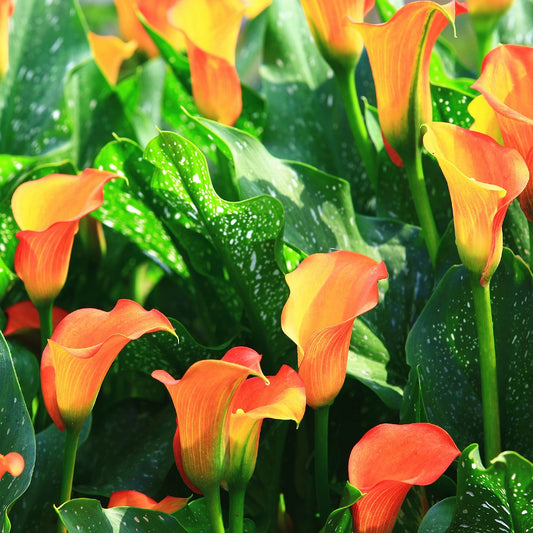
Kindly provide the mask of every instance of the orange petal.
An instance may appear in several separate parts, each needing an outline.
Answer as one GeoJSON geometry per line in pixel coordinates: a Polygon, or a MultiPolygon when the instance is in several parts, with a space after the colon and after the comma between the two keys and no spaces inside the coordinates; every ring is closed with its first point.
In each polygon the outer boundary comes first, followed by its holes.
{"type": "MultiPolygon", "coordinates": [[[[494,49],[485,57],[480,78],[472,86],[480,91],[495,112],[498,123],[502,136],[504,145],[514,148],[519,151],[523,158],[527,159],[530,151],[533,147],[533,100],[531,96],[531,72],[533,72],[533,48],[527,46],[509,45],[503,45],[494,49]]],[[[521,206],[529,220],[533,222],[533,205],[529,202],[524,202],[521,197],[521,206]]],[[[528,185],[528,191],[533,185],[528,185]]]]}
{"type": "Polygon", "coordinates": [[[167,496],[159,502],[138,491],[128,490],[118,491],[111,494],[108,505],[108,508],[123,506],[135,507],[165,512],[170,514],[179,510],[187,504],[188,498],[180,498],[169,496],[167,496]]]}
{"type": "Polygon", "coordinates": [[[123,62],[131,57],[137,48],[137,43],[134,41],[125,42],[116,36],[104,36],[98,35],[90,31],[87,36],[90,44],[95,61],[102,72],[111,85],[116,85],[118,79],[120,68],[123,62]]]}
{"type": "Polygon", "coordinates": [[[283,331],[297,344],[298,354],[299,374],[306,386],[307,404],[314,408],[331,403],[344,383],[349,345],[353,323],[356,317],[376,306],[379,298],[377,281],[388,276],[385,265],[363,255],[347,251],[340,251],[327,254],[314,254],[304,259],[295,271],[285,276],[290,289],[290,295],[283,310],[281,319],[283,331]]]}
{"type": "Polygon", "coordinates": [[[387,533],[391,531],[404,498],[412,485],[427,485],[436,481],[460,453],[450,436],[438,426],[424,423],[414,423],[405,425],[381,424],[368,431],[352,450],[348,465],[350,483],[366,494],[351,507],[355,530],[359,533],[387,533]]]}
{"type": "Polygon", "coordinates": [[[229,486],[236,483],[245,484],[251,479],[255,467],[261,426],[263,418],[270,418],[280,420],[293,420],[298,424],[304,416],[306,400],[304,383],[295,371],[287,365],[283,365],[277,375],[268,377],[268,382],[258,377],[252,378],[244,381],[235,394],[232,401],[230,424],[230,453],[229,466],[226,478],[229,486]]]}
{"type": "Polygon", "coordinates": [[[12,476],[17,477],[22,474],[25,464],[24,458],[20,454],[16,452],[11,452],[5,455],[0,455],[0,480],[6,472],[10,473],[12,476]]]}
{"type": "MultiPolygon", "coordinates": [[[[38,311],[32,302],[27,300],[15,304],[9,307],[4,311],[7,316],[7,321],[4,333],[6,337],[15,333],[20,333],[28,329],[40,329],[40,321],[38,311]]],[[[58,307],[54,306],[52,310],[52,323],[54,330],[58,324],[68,313],[68,312],[58,307]]]]}
{"type": "Polygon", "coordinates": [[[14,9],[14,4],[13,0],[0,0],[0,80],[4,77],[9,67],[9,20],[13,13],[14,9]]]}
{"type": "MultiPolygon", "coordinates": [[[[218,486],[225,476],[227,465],[227,449],[229,440],[229,419],[231,399],[238,387],[248,375],[257,373],[250,369],[256,368],[261,356],[255,352],[255,362],[244,349],[242,353],[247,361],[245,365],[223,360],[204,360],[193,364],[186,372],[181,380],[176,380],[165,371],[159,370],[153,372],[152,376],[163,383],[168,389],[177,413],[177,430],[174,442],[174,448],[176,463],[184,480],[192,490],[205,492],[218,486]]],[[[234,352],[233,357],[239,354],[234,352]]]]}
{"type": "Polygon", "coordinates": [[[21,230],[16,236],[20,239],[15,255],[15,270],[24,283],[31,300],[36,304],[53,301],[65,283],[74,235],[78,232],[79,219],[100,207],[103,201],[103,189],[106,182],[118,176],[112,173],[93,169],[87,169],[79,176],[53,174],[37,180],[26,182],[19,186],[13,195],[11,204],[14,217],[21,230]]]}
{"type": "Polygon", "coordinates": [[[516,150],[501,146],[488,136],[445,123],[433,123],[427,126],[427,131],[423,139],[425,148],[436,157],[447,181],[452,203],[457,247],[462,261],[466,268],[480,277],[480,283],[484,285],[488,282],[499,263],[502,251],[502,226],[504,217],[509,205],[524,188],[529,178],[529,171],[523,159],[516,150]]]}
{"type": "Polygon", "coordinates": [[[114,308],[109,313],[96,309],[81,309],[69,314],[56,328],[43,353],[41,364],[41,378],[44,402],[52,419],[61,431],[66,427],[78,426],[83,423],[91,411],[106,373],[122,348],[130,341],[138,338],[146,333],[163,330],[174,334],[174,329],[166,317],[156,310],[148,311],[132,300],[119,300],[114,308]]]}
{"type": "Polygon", "coordinates": [[[353,24],[364,40],[372,70],[376,91],[379,120],[389,154],[395,163],[413,157],[413,152],[419,139],[420,124],[432,120],[432,104],[429,80],[429,62],[432,49],[437,37],[448,23],[453,21],[455,15],[466,10],[463,5],[453,1],[441,6],[433,1],[417,1],[406,5],[399,9],[389,21],[383,24],[376,25],[361,23],[353,24]]]}
{"type": "Polygon", "coordinates": [[[224,58],[213,55],[194,45],[191,41],[187,40],[187,47],[190,64],[192,89],[193,97],[198,110],[206,117],[227,125],[233,125],[242,112],[242,95],[241,86],[235,66],[224,58]]]}
{"type": "Polygon", "coordinates": [[[349,26],[348,22],[362,22],[365,16],[374,5],[374,0],[342,0],[334,2],[330,0],[302,0],[302,5],[315,41],[325,59],[329,62],[338,62],[352,66],[356,64],[363,50],[363,41],[359,33],[349,26]]]}

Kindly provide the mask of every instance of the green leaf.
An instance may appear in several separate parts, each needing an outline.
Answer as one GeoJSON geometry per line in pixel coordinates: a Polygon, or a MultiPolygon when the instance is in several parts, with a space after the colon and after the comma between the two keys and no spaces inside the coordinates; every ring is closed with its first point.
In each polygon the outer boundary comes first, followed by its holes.
{"type": "Polygon", "coordinates": [[[67,74],[78,64],[90,56],[90,49],[86,38],[84,24],[77,2],[70,0],[18,0],[11,22],[10,43],[10,69],[0,85],[0,153],[36,156],[44,153],[55,152],[58,158],[69,154],[71,126],[63,94],[67,74]]]}
{"type": "Polygon", "coordinates": [[[173,516],[163,512],[130,507],[117,507],[109,509],[102,509],[101,504],[98,500],[86,499],[75,499],[67,502],[56,510],[69,533],[75,533],[95,531],[99,533],[166,533],[173,532],[180,533],[182,530],[173,516]]]}
{"type": "Polygon", "coordinates": [[[346,482],[343,494],[338,508],[330,514],[324,526],[321,530],[321,533],[351,533],[353,528],[350,507],[356,503],[363,495],[361,491],[348,482],[346,482]]]}
{"type": "MultiPolygon", "coordinates": [[[[412,378],[405,392],[403,418],[416,419],[409,406],[423,403],[429,421],[442,427],[449,432],[460,449],[471,443],[483,441],[480,376],[477,335],[470,284],[464,267],[455,266],[450,269],[439,284],[410,333],[406,343],[407,361],[411,368],[412,378]],[[417,389],[422,396],[416,403],[417,389]]],[[[533,405],[533,390],[530,386],[533,376],[533,369],[530,358],[530,333],[533,328],[530,297],[533,292],[533,281],[530,269],[508,250],[504,249],[500,265],[491,281],[491,295],[498,373],[503,449],[513,449],[527,456],[533,455],[533,434],[523,429],[529,424],[530,414],[529,406],[533,405]]]]}
{"type": "Polygon", "coordinates": [[[504,245],[509,246],[512,250],[523,258],[527,264],[533,251],[530,248],[530,226],[526,217],[521,208],[518,200],[514,200],[509,207],[504,222],[503,231],[504,245]]]}
{"type": "Polygon", "coordinates": [[[206,500],[205,498],[200,498],[190,502],[184,507],[173,514],[179,524],[183,530],[188,533],[211,533],[212,530],[209,518],[209,513],[206,500]]]}
{"type": "Polygon", "coordinates": [[[497,41],[506,44],[516,44],[530,46],[533,40],[533,3],[529,0],[515,0],[509,9],[500,21],[498,28],[498,36],[497,41]]]}
{"type": "Polygon", "coordinates": [[[23,395],[28,411],[31,412],[31,407],[32,401],[36,396],[40,387],[40,369],[38,361],[34,353],[31,352],[20,344],[7,341],[10,350],[12,354],[13,362],[20,384],[23,395]]]}
{"type": "Polygon", "coordinates": [[[427,512],[419,526],[418,533],[445,533],[448,529],[452,521],[456,499],[455,497],[449,497],[432,506],[427,512]]]}
{"type": "Polygon", "coordinates": [[[23,458],[25,463],[23,472],[20,476],[14,477],[6,472],[0,479],[0,521],[1,531],[8,532],[6,511],[26,490],[30,484],[36,456],[35,439],[32,425],[17,378],[9,349],[4,337],[0,333],[0,454],[5,455],[11,452],[18,452],[23,458]]]}
{"type": "Polygon", "coordinates": [[[533,498],[533,464],[514,451],[505,451],[491,461],[491,465],[485,468],[481,461],[478,444],[472,444],[465,449],[459,459],[458,474],[458,490],[455,511],[449,531],[468,531],[474,533],[484,533],[488,531],[507,531],[515,533],[525,533],[532,530],[533,522],[533,508],[531,503],[533,498]]]}

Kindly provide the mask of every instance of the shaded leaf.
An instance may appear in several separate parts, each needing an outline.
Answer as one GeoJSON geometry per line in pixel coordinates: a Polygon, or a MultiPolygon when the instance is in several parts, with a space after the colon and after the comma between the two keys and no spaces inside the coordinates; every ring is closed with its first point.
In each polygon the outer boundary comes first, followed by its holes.
{"type": "Polygon", "coordinates": [[[321,533],[351,533],[353,528],[352,523],[352,519],[350,511],[350,507],[364,495],[355,487],[348,482],[346,483],[343,494],[338,508],[330,514],[324,526],[321,530],[321,533]]]}

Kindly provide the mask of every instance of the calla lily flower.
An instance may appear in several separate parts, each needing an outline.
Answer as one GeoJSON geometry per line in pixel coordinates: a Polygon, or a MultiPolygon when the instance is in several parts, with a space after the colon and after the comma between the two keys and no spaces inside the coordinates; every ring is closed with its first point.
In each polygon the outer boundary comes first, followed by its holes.
{"type": "Polygon", "coordinates": [[[241,87],[235,65],[235,53],[240,27],[244,16],[254,17],[271,4],[271,0],[256,0],[252,1],[236,0],[179,0],[169,12],[170,21],[185,35],[188,55],[190,64],[193,98],[200,112],[207,117],[228,125],[233,125],[241,113],[242,107],[242,98],[241,87]]]}
{"type": "MultiPolygon", "coordinates": [[[[497,47],[488,54],[483,62],[481,76],[472,86],[481,92],[494,111],[503,140],[504,145],[516,149],[529,164],[530,173],[533,169],[533,102],[531,96],[531,74],[533,70],[533,48],[528,46],[508,45],[503,45],[497,47]]],[[[519,198],[521,207],[529,221],[533,221],[533,181],[531,178],[519,198]]]]}
{"type": "MultiPolygon", "coordinates": [[[[31,301],[27,300],[15,304],[9,307],[4,311],[7,317],[7,322],[4,331],[4,336],[7,336],[23,332],[26,330],[40,330],[40,320],[38,310],[31,301]]],[[[52,324],[54,329],[64,317],[68,315],[68,312],[58,307],[54,306],[52,310],[52,324]]]]}
{"type": "Polygon", "coordinates": [[[230,444],[229,465],[226,478],[230,491],[233,486],[244,487],[251,478],[255,468],[261,428],[263,420],[267,418],[282,420],[294,420],[298,425],[305,412],[306,400],[304,383],[295,371],[287,365],[283,365],[276,376],[268,376],[268,384],[261,377],[254,377],[243,382],[233,397],[232,401],[229,434],[230,444]]]}
{"type": "Polygon", "coordinates": [[[307,257],[293,272],[286,275],[286,281],[290,289],[290,295],[282,312],[281,324],[283,332],[297,344],[299,374],[305,384],[308,405],[315,409],[330,404],[338,394],[344,382],[350,341],[353,324],[356,317],[376,306],[379,298],[377,281],[388,276],[385,265],[358,253],[346,251],[338,251],[327,254],[314,254],[307,257]]]}
{"type": "Polygon", "coordinates": [[[374,6],[375,0],[342,0],[333,2],[329,0],[302,0],[302,5],[315,41],[323,57],[332,65],[341,64],[352,68],[357,64],[364,47],[362,37],[348,25],[348,21],[357,22],[362,22],[365,16],[374,6]]]}
{"type": "Polygon", "coordinates": [[[467,5],[469,14],[472,20],[476,32],[483,34],[492,33],[496,27],[499,20],[510,7],[514,0],[465,0],[467,5]]]}
{"type": "Polygon", "coordinates": [[[114,309],[108,312],[90,308],[75,311],[62,320],[53,333],[43,353],[41,363],[41,382],[44,401],[51,418],[60,430],[80,427],[91,411],[103,381],[109,368],[124,346],[129,342],[147,333],[158,331],[166,331],[175,335],[174,329],[166,317],[156,310],[146,311],[142,306],[130,300],[119,300],[114,309]]]}
{"type": "Polygon", "coordinates": [[[490,280],[500,261],[502,252],[502,225],[508,206],[524,188],[529,178],[529,173],[526,163],[516,150],[502,146],[488,136],[445,123],[433,123],[426,126],[427,130],[423,138],[424,145],[428,151],[436,157],[447,181],[453,209],[456,240],[460,258],[468,271],[480,277],[480,284],[486,286],[490,280]]]}
{"type": "Polygon", "coordinates": [[[108,508],[123,506],[135,507],[152,510],[160,511],[171,514],[177,511],[186,505],[188,501],[188,498],[182,498],[167,496],[159,502],[138,491],[128,490],[118,491],[111,494],[108,504],[108,508]]]}
{"type": "Polygon", "coordinates": [[[90,31],[87,35],[95,61],[102,72],[111,85],[116,85],[118,79],[120,68],[123,62],[131,57],[138,46],[135,41],[126,42],[115,36],[104,36],[98,35],[90,31]]]}
{"type": "Polygon", "coordinates": [[[13,13],[14,9],[14,4],[13,0],[0,0],[0,80],[4,77],[9,67],[9,20],[13,13]]]}
{"type": "Polygon", "coordinates": [[[413,159],[415,150],[420,141],[420,127],[422,123],[431,121],[432,113],[432,104],[429,79],[429,64],[432,48],[437,38],[446,25],[454,22],[454,17],[467,9],[461,4],[454,1],[441,5],[431,1],[417,1],[408,4],[399,9],[387,23],[375,25],[364,23],[353,24],[353,28],[359,32],[364,41],[373,74],[376,93],[379,119],[386,149],[393,162],[397,165],[403,165],[405,158],[413,159]]]}
{"type": "Polygon", "coordinates": [[[490,136],[500,144],[503,144],[502,136],[499,127],[496,114],[483,95],[479,95],[473,99],[468,106],[468,113],[475,119],[469,129],[490,136]]]}
{"type": "Polygon", "coordinates": [[[144,51],[150,58],[158,55],[158,50],[138,18],[137,13],[142,14],[146,21],[172,45],[177,50],[181,50],[185,49],[185,43],[183,35],[169,22],[168,15],[168,10],[179,0],[115,0],[115,5],[117,10],[120,34],[126,41],[135,41],[140,49],[144,51]]]}
{"type": "Polygon", "coordinates": [[[0,480],[3,476],[7,472],[13,476],[16,477],[20,476],[24,470],[25,464],[24,458],[17,452],[11,452],[5,455],[0,454],[0,480]]]}
{"type": "Polygon", "coordinates": [[[105,183],[118,176],[114,173],[86,168],[80,176],[53,174],[37,180],[23,183],[14,192],[11,204],[14,217],[21,230],[15,235],[20,241],[16,249],[14,263],[16,273],[23,281],[30,298],[37,307],[50,304],[56,297],[62,288],[66,280],[74,236],[78,230],[80,219],[101,206],[103,201],[103,190],[105,183]]]}
{"type": "Polygon", "coordinates": [[[353,529],[354,533],[388,533],[392,531],[396,518],[406,494],[413,485],[428,485],[436,481],[446,470],[460,452],[448,433],[439,427],[428,423],[414,423],[405,425],[381,424],[368,431],[354,447],[350,455],[348,466],[350,483],[364,493],[363,497],[352,506],[353,529]]]}
{"type": "Polygon", "coordinates": [[[221,360],[204,360],[194,363],[185,373],[181,380],[177,380],[163,370],[153,371],[152,376],[163,383],[169,392],[177,414],[177,429],[174,440],[174,451],[177,467],[184,481],[193,491],[207,494],[218,489],[227,472],[227,456],[229,444],[230,410],[232,399],[241,383],[250,375],[258,376],[266,381],[259,365],[261,356],[252,349],[244,347],[236,347],[227,352],[221,360]]]}

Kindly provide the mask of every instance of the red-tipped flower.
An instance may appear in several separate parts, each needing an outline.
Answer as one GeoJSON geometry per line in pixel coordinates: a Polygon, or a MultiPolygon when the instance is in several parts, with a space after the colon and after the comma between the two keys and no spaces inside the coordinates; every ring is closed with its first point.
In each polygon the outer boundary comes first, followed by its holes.
{"type": "Polygon", "coordinates": [[[377,281],[388,276],[384,262],[379,263],[368,257],[354,252],[338,251],[327,254],[314,254],[303,260],[296,270],[285,277],[290,289],[290,295],[283,310],[281,320],[283,332],[297,344],[299,374],[305,384],[308,405],[315,408],[330,404],[338,394],[344,382],[350,341],[353,324],[356,317],[376,306],[379,298],[377,281]]]}
{"type": "Polygon", "coordinates": [[[188,498],[180,498],[171,496],[167,496],[159,502],[140,492],[131,490],[124,490],[112,493],[108,503],[108,508],[123,506],[136,507],[140,508],[165,512],[170,514],[176,512],[187,504],[188,498]]]}
{"type": "Polygon", "coordinates": [[[124,346],[129,342],[149,332],[166,331],[174,334],[174,329],[166,317],[156,310],[146,311],[142,306],[130,300],[119,300],[114,308],[109,313],[96,309],[80,309],[68,315],[56,328],[43,353],[41,363],[41,379],[43,395],[46,407],[52,419],[59,429],[80,427],[91,411],[103,381],[109,368],[124,346]]]}
{"type": "Polygon", "coordinates": [[[367,432],[352,450],[348,463],[349,481],[365,495],[352,506],[353,529],[354,533],[388,533],[392,531],[396,518],[406,494],[413,485],[428,485],[436,481],[446,470],[454,459],[461,453],[447,432],[435,425],[424,423],[413,423],[404,425],[386,424],[378,425],[367,432]]]}

